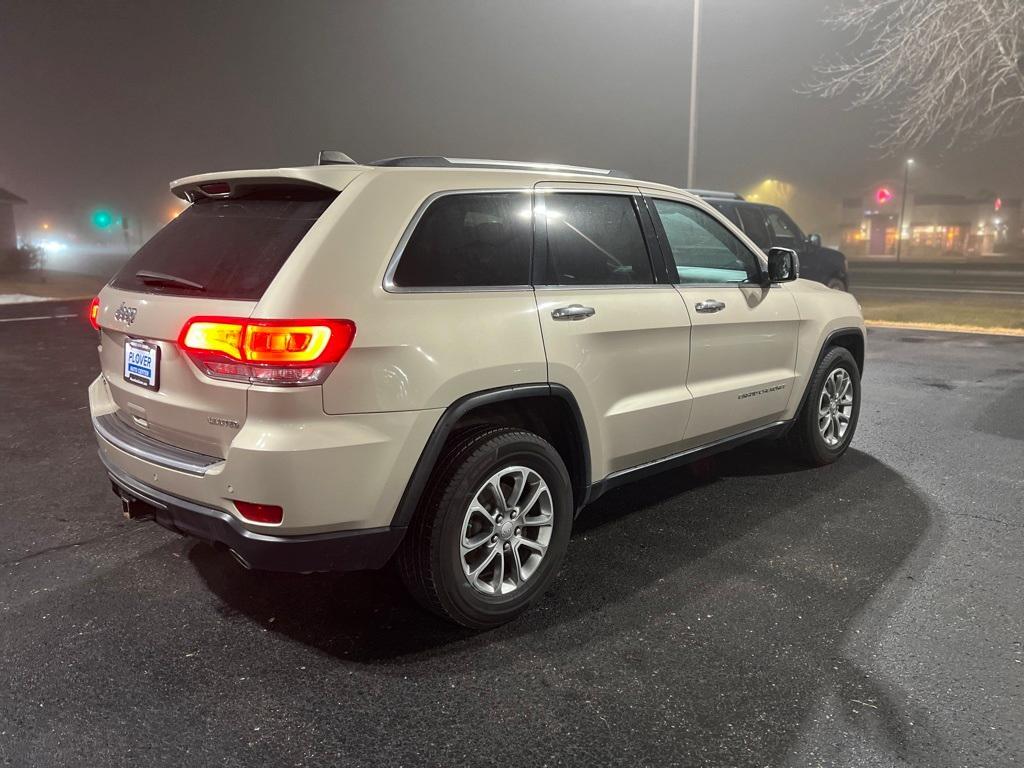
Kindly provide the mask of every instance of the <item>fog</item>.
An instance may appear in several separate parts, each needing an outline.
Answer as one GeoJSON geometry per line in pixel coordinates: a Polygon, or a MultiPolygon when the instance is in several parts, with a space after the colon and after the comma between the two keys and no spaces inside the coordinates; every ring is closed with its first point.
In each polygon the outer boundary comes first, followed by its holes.
{"type": "MultiPolygon", "coordinates": [[[[311,163],[320,148],[336,148],[362,161],[400,154],[443,154],[561,162],[620,168],[634,176],[683,185],[686,171],[692,6],[690,2],[568,0],[564,2],[464,0],[437,2],[131,2],[52,3],[1,1],[0,9],[0,186],[29,201],[15,209],[22,237],[37,232],[42,223],[89,240],[88,213],[99,205],[129,216],[131,240],[150,235],[175,212],[168,181],[198,171],[311,163]]],[[[842,46],[843,39],[820,24],[826,4],[809,0],[706,0],[702,9],[696,181],[698,186],[744,191],[771,177],[792,185],[794,214],[810,228],[827,230],[841,199],[900,176],[902,159],[871,148],[879,133],[875,113],[796,93],[812,76],[813,65],[842,46]]],[[[915,185],[931,192],[1022,194],[1024,143],[1019,136],[968,149],[916,151],[915,185]]]]}

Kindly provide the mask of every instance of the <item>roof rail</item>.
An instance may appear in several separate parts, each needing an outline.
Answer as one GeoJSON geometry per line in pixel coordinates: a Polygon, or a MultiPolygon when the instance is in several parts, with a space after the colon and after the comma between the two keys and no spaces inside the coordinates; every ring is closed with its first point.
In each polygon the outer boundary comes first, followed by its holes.
{"type": "Polygon", "coordinates": [[[488,168],[564,172],[627,178],[631,178],[628,174],[608,169],[559,164],[485,159],[454,158],[438,156],[400,156],[373,161],[367,165],[386,167],[468,168],[488,168]]]}
{"type": "Polygon", "coordinates": [[[746,199],[738,193],[713,190],[699,189],[687,189],[686,191],[703,198],[722,199],[730,199],[742,201],[746,199]]]}

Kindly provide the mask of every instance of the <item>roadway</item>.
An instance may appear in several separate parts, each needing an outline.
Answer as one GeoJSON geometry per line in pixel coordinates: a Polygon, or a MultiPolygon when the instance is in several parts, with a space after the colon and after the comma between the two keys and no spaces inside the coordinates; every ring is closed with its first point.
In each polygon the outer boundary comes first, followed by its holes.
{"type": "Polygon", "coordinates": [[[832,467],[799,469],[768,445],[755,446],[609,494],[581,515],[559,581],[534,610],[507,627],[480,635],[447,626],[413,605],[391,573],[299,576],[247,572],[222,553],[149,524],[125,521],[97,459],[84,390],[96,373],[95,337],[75,304],[4,307],[0,331],[0,618],[0,764],[14,766],[272,766],[548,765],[916,766],[1011,765],[1023,760],[1024,602],[1024,339],[882,330],[870,332],[861,424],[849,454],[832,467]]]}

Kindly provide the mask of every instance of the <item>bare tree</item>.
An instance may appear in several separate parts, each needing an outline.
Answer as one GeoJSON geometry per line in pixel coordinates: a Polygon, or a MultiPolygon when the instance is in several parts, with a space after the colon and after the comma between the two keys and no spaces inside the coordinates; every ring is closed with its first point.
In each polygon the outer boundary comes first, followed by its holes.
{"type": "Polygon", "coordinates": [[[847,95],[855,106],[874,106],[885,114],[880,146],[891,151],[943,140],[948,147],[958,143],[975,143],[1014,131],[1024,115],[1024,0],[850,0],[826,17],[826,25],[851,35],[850,46],[856,53],[815,67],[818,78],[805,92],[829,98],[847,95]]]}

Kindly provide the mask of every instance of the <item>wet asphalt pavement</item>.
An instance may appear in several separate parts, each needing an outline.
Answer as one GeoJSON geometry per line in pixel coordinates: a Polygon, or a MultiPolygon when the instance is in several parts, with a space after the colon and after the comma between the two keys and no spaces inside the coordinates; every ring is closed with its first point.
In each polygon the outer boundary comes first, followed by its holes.
{"type": "MultiPolygon", "coordinates": [[[[851,450],[837,465],[812,471],[796,468],[770,445],[755,445],[607,495],[580,517],[559,580],[539,606],[510,626],[481,635],[453,628],[420,611],[403,593],[392,573],[298,576],[246,572],[225,554],[148,524],[125,522],[101,470],[89,424],[85,388],[96,372],[94,337],[80,317],[0,323],[0,756],[4,766],[370,766],[457,765],[1010,766],[1024,760],[1024,339],[885,330],[870,333],[861,422],[851,450]]],[[[55,305],[0,314],[59,314],[55,305]]]]}

